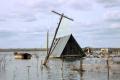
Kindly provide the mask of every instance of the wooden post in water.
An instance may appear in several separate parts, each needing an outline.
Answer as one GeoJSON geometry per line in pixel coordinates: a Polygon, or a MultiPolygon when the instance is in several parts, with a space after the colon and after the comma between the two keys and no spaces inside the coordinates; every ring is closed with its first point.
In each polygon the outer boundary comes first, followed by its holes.
{"type": "Polygon", "coordinates": [[[83,70],[83,61],[81,57],[80,59],[80,72],[84,71],[83,70]]]}
{"type": "Polygon", "coordinates": [[[39,59],[39,55],[36,54],[37,66],[36,64],[37,68],[37,77],[39,77],[39,74],[38,69],[39,71],[38,66],[39,66],[38,63],[39,59]]]}
{"type": "Polygon", "coordinates": [[[16,72],[15,74],[16,71],[13,71],[13,80],[15,80],[16,76],[16,72]]]}
{"type": "Polygon", "coordinates": [[[107,65],[108,76],[108,80],[109,80],[109,55],[110,57],[109,53],[106,61],[107,65]]]}
{"type": "Polygon", "coordinates": [[[29,74],[30,70],[30,67],[32,66],[27,66],[28,70],[27,73],[28,71],[28,80],[30,80],[29,75],[30,77],[30,72],[29,74]]]}
{"type": "Polygon", "coordinates": [[[83,80],[83,71],[80,71],[80,80],[83,80]]]}
{"type": "Polygon", "coordinates": [[[48,50],[49,44],[49,29],[47,32],[47,56],[48,54],[49,48],[48,50]]]}
{"type": "Polygon", "coordinates": [[[44,61],[43,65],[46,65],[47,62],[49,57],[51,54],[52,47],[54,43],[54,41],[56,38],[57,33],[59,28],[62,21],[63,17],[72,21],[74,20],[66,16],[62,13],[63,14],[57,13],[59,12],[51,11],[54,13],[61,16],[60,20],[56,29],[55,34],[53,38],[52,43],[50,47],[49,51],[44,61]]]}
{"type": "Polygon", "coordinates": [[[1,66],[2,60],[0,60],[0,73],[1,71],[2,66],[1,68],[1,66]]]}
{"type": "Polygon", "coordinates": [[[64,60],[62,55],[62,69],[61,67],[62,75],[62,80],[64,80],[64,74],[63,76],[64,71],[63,68],[63,64],[64,60]]]}
{"type": "Polygon", "coordinates": [[[109,62],[107,58],[106,63],[107,61],[107,66],[108,76],[108,80],[109,80],[109,62]]]}
{"type": "Polygon", "coordinates": [[[80,80],[83,80],[83,72],[84,74],[83,65],[83,58],[80,58],[80,80]]]}

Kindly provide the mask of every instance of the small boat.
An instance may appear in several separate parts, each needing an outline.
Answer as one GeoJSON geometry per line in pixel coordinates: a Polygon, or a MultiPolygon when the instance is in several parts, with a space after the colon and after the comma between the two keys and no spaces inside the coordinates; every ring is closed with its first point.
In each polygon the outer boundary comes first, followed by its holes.
{"type": "Polygon", "coordinates": [[[15,55],[15,59],[31,59],[32,55],[28,53],[21,53],[15,52],[14,55],[15,55]]]}

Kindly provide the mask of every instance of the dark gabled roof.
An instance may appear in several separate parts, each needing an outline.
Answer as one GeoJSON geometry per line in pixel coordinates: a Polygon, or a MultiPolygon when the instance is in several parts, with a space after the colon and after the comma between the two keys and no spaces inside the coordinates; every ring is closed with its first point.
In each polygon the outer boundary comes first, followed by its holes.
{"type": "MultiPolygon", "coordinates": [[[[71,37],[73,37],[71,33],[70,35],[69,35],[55,39],[55,41],[51,51],[51,56],[54,57],[60,57],[67,43],[71,37]]],[[[78,46],[80,47],[79,44],[78,46]]]]}

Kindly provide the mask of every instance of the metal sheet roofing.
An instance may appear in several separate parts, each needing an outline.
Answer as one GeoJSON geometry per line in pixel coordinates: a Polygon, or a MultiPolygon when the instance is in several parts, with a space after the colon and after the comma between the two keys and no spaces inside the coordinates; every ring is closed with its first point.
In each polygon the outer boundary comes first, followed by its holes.
{"type": "Polygon", "coordinates": [[[52,47],[51,54],[52,52],[51,56],[54,57],[60,57],[60,56],[62,53],[67,43],[71,36],[72,35],[67,35],[69,36],[66,36],[55,39],[54,46],[52,47]]]}

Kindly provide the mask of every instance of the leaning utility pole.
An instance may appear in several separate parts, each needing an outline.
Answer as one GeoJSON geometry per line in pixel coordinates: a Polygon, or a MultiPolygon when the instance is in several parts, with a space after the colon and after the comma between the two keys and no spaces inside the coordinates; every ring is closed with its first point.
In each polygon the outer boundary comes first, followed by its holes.
{"type": "Polygon", "coordinates": [[[51,50],[54,43],[54,41],[56,38],[57,33],[59,28],[62,21],[63,17],[72,21],[74,20],[66,16],[62,13],[63,14],[57,13],[59,12],[51,11],[54,13],[60,16],[61,16],[60,20],[56,29],[55,34],[53,38],[52,43],[50,47],[49,51],[46,57],[43,65],[46,65],[47,62],[49,57],[51,54],[51,50]]]}

